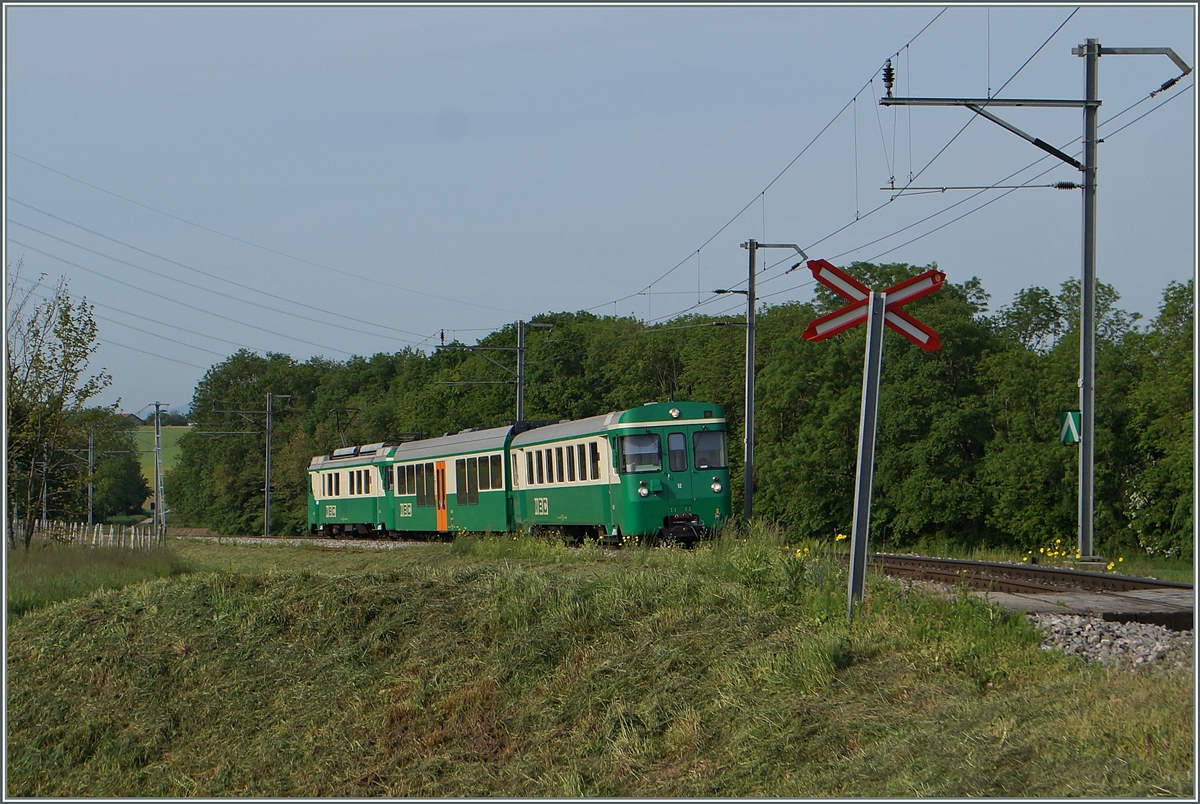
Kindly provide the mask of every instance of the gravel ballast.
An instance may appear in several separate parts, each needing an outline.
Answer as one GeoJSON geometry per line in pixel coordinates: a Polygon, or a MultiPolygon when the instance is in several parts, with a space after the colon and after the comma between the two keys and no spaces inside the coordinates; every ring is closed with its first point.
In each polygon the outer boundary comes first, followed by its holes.
{"type": "Polygon", "coordinates": [[[1192,673],[1194,666],[1194,632],[1173,630],[1157,625],[1133,622],[1114,622],[1096,618],[1070,614],[1027,614],[1027,618],[1043,632],[1042,650],[1058,649],[1122,671],[1139,671],[1153,667],[1192,673]]]}

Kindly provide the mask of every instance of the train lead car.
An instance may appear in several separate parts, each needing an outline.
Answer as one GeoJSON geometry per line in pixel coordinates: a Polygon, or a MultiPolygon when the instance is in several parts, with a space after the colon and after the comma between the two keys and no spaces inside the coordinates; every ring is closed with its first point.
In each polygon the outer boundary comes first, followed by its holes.
{"type": "Polygon", "coordinates": [[[308,514],[310,533],[327,535],[448,536],[457,532],[502,532],[518,530],[557,534],[574,542],[588,537],[614,541],[626,536],[692,543],[718,529],[730,513],[726,423],[719,405],[669,401],[584,419],[537,426],[525,423],[397,444],[380,443],[336,450],[332,455],[314,457],[309,465],[308,514]]]}

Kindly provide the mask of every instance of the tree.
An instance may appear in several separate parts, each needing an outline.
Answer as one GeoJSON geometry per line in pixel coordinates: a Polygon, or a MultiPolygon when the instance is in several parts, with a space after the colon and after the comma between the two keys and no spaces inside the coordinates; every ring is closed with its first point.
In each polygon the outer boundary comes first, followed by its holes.
{"type": "Polygon", "coordinates": [[[82,427],[84,404],[111,383],[111,377],[103,372],[85,378],[88,363],[98,346],[98,330],[91,307],[85,299],[75,302],[70,297],[66,278],[62,276],[47,298],[37,301],[46,275],[42,275],[25,291],[20,290],[22,261],[9,265],[6,302],[6,394],[8,438],[7,469],[7,490],[14,507],[5,514],[10,517],[10,539],[14,545],[18,502],[24,526],[24,545],[28,550],[35,521],[40,513],[43,499],[56,504],[67,491],[65,466],[74,459],[63,450],[82,427]]]}

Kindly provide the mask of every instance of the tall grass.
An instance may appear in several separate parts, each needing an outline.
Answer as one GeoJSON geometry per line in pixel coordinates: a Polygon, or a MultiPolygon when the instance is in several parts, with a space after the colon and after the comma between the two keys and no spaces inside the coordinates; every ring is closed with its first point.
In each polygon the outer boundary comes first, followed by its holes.
{"type": "Polygon", "coordinates": [[[1191,679],[1170,675],[1120,676],[1040,648],[1028,623],[962,592],[939,600],[872,573],[859,617],[846,622],[845,570],[829,540],[796,544],[775,530],[735,531],[690,551],[641,547],[613,552],[594,544],[577,550],[522,537],[486,537],[371,554],[204,545],[185,552],[195,573],[105,593],[27,614],[9,634],[8,794],[19,796],[658,797],[1187,796],[1193,787],[1191,679]]]}
{"type": "Polygon", "coordinates": [[[47,544],[26,549],[8,550],[6,560],[7,613],[10,619],[65,600],[85,596],[101,589],[118,589],[148,580],[184,573],[188,568],[167,548],[137,551],[117,548],[97,548],[66,545],[47,544]]]}

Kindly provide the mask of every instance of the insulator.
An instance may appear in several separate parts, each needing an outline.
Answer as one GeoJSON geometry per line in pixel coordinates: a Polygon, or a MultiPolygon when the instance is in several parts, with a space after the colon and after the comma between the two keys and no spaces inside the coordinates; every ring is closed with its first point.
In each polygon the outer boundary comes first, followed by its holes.
{"type": "Polygon", "coordinates": [[[1052,188],[1063,190],[1069,190],[1080,189],[1081,185],[1072,182],[1062,181],[1054,184],[1052,188]]]}
{"type": "Polygon", "coordinates": [[[892,90],[894,85],[895,73],[891,59],[888,59],[883,69],[883,82],[886,89],[888,97],[892,97],[892,90]]]}

